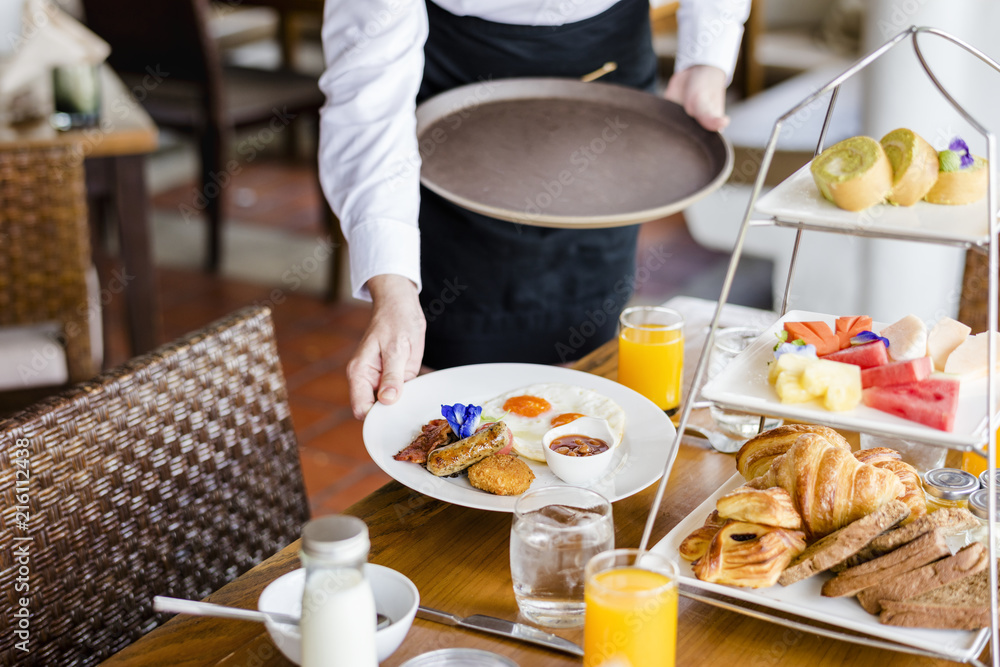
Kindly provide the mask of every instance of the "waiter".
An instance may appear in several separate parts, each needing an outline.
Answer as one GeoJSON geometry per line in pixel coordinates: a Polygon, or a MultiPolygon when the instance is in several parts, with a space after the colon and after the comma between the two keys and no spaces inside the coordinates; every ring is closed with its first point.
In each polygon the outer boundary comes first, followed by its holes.
{"type": "MultiPolygon", "coordinates": [[[[347,368],[353,414],[362,419],[375,400],[391,404],[424,363],[433,368],[497,361],[548,363],[563,361],[568,348],[578,357],[615,336],[616,316],[631,294],[638,226],[583,230],[530,227],[488,218],[456,206],[420,186],[415,104],[457,86],[479,82],[478,101],[488,102],[490,81],[513,77],[580,77],[613,60],[618,67],[601,81],[654,91],[657,62],[650,41],[649,0],[326,0],[323,34],[327,70],[319,82],[328,99],[321,115],[320,174],[326,196],[340,220],[349,246],[352,293],[373,303],[370,325],[347,368]],[[587,322],[594,333],[584,340],[578,331],[587,322]]],[[[720,130],[729,122],[724,113],[725,89],[731,77],[750,0],[683,0],[678,14],[679,46],[675,72],[665,92],[708,130],[720,130]]]]}

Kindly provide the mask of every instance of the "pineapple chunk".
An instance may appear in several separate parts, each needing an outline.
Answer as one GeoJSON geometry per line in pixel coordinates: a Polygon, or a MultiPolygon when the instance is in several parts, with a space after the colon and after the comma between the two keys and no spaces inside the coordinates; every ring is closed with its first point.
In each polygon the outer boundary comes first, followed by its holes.
{"type": "Polygon", "coordinates": [[[860,403],[862,396],[862,389],[860,371],[860,367],[851,364],[819,359],[807,367],[803,372],[801,382],[806,391],[817,396],[823,396],[826,409],[833,411],[844,411],[852,409],[860,403]]]}
{"type": "Polygon", "coordinates": [[[814,356],[799,354],[784,354],[776,360],[770,365],[768,381],[775,385],[780,374],[789,373],[795,376],[800,376],[803,370],[812,362],[818,359],[814,356]]]}
{"type": "Polygon", "coordinates": [[[775,389],[779,398],[782,403],[797,403],[808,402],[817,397],[805,389],[801,383],[801,375],[797,375],[790,373],[783,373],[776,378],[775,389]]]}

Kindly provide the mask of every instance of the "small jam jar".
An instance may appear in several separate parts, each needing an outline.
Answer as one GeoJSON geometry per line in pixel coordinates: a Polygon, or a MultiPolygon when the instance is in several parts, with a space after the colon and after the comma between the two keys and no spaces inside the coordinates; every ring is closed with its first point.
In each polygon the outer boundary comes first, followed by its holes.
{"type": "MultiPolygon", "coordinates": [[[[967,532],[966,543],[979,542],[988,547],[989,541],[988,527],[989,523],[988,506],[989,492],[986,488],[975,491],[971,494],[968,501],[968,509],[977,520],[978,524],[967,532]]],[[[994,521],[993,527],[994,533],[994,541],[1000,551],[1000,522],[994,521]]],[[[998,494],[997,503],[1000,509],[1000,494],[998,494]]]]}
{"type": "Polygon", "coordinates": [[[950,468],[936,468],[925,473],[923,481],[928,512],[933,512],[939,509],[948,508],[968,508],[968,497],[975,491],[979,489],[979,480],[972,474],[958,469],[950,468]]]}
{"type": "MultiPolygon", "coordinates": [[[[979,481],[980,487],[984,489],[988,488],[988,482],[989,470],[986,470],[979,474],[979,481]]],[[[1000,488],[1000,469],[993,469],[994,476],[996,480],[996,485],[999,490],[1000,488]]]]}

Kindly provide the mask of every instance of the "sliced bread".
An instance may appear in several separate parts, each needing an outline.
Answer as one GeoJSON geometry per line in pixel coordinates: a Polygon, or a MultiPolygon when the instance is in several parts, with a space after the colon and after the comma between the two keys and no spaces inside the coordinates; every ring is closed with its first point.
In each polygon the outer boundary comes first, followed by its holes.
{"type": "Polygon", "coordinates": [[[808,547],[780,576],[779,583],[786,586],[828,569],[850,557],[880,533],[903,520],[909,515],[909,507],[900,500],[892,500],[877,510],[820,539],[808,547]]]}
{"type": "Polygon", "coordinates": [[[867,588],[858,593],[858,599],[864,609],[873,614],[880,614],[884,601],[893,601],[906,600],[984,570],[988,565],[988,557],[986,548],[978,542],[967,546],[955,554],[911,571],[902,576],[878,585],[867,588]]]}
{"type": "Polygon", "coordinates": [[[861,590],[883,582],[951,554],[944,535],[940,529],[934,529],[899,548],[878,558],[861,564],[843,571],[823,584],[822,595],[829,597],[843,597],[857,594],[861,590]]]}
{"type": "Polygon", "coordinates": [[[946,585],[902,601],[885,601],[879,619],[881,623],[899,626],[945,629],[974,630],[988,626],[990,621],[989,571],[985,569],[980,572],[954,581],[946,585]]]}
{"type": "Polygon", "coordinates": [[[916,519],[907,525],[890,530],[877,536],[866,546],[842,563],[832,568],[836,572],[842,571],[886,554],[936,528],[941,530],[947,536],[967,530],[977,525],[977,519],[965,508],[944,508],[916,519]]]}

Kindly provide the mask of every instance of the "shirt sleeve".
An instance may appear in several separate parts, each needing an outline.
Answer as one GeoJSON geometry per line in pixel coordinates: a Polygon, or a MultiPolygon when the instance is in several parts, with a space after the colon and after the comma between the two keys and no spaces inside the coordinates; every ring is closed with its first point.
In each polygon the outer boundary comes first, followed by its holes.
{"type": "Polygon", "coordinates": [[[319,173],[323,190],[332,208],[337,215],[349,247],[352,294],[357,298],[371,300],[365,284],[374,275],[390,273],[406,276],[420,288],[420,243],[418,225],[420,159],[416,135],[415,100],[422,78],[424,62],[423,47],[428,32],[425,0],[326,0],[322,33],[326,69],[319,82],[327,100],[320,113],[319,173]]]}
{"type": "Polygon", "coordinates": [[[678,48],[675,71],[681,71],[695,65],[708,65],[717,67],[726,73],[727,84],[731,81],[736,62],[743,33],[743,26],[749,15],[751,0],[681,0],[678,16],[678,48]]]}

